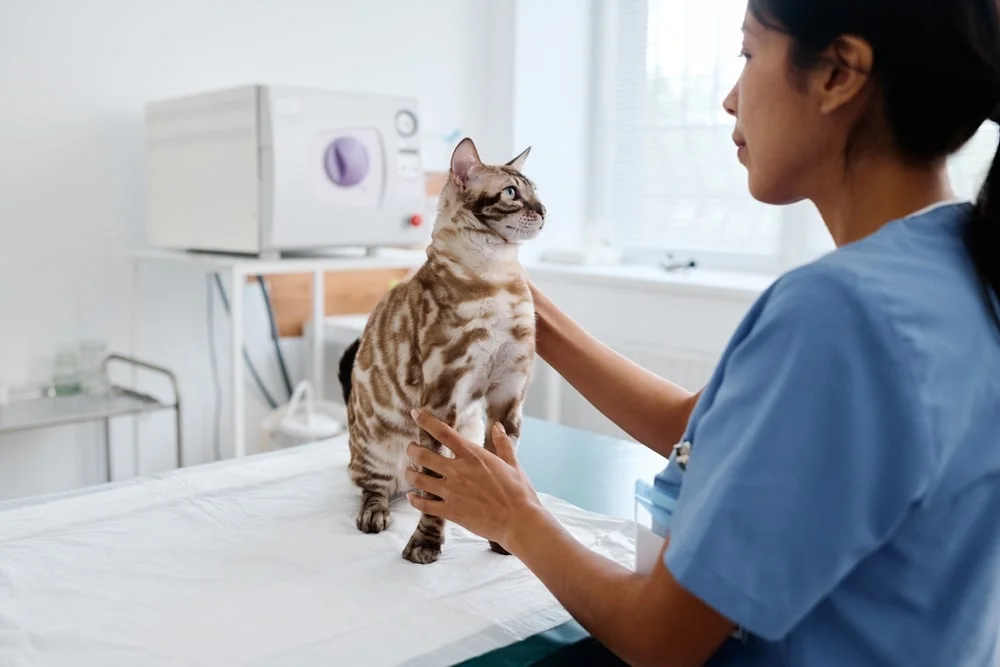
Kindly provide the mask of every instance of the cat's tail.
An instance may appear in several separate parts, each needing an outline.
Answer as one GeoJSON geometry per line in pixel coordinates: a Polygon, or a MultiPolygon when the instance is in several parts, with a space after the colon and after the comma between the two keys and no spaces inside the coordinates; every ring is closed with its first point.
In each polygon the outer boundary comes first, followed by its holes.
{"type": "Polygon", "coordinates": [[[360,338],[358,338],[347,347],[339,362],[338,378],[341,385],[345,404],[347,404],[351,391],[351,375],[360,344],[360,338]]]}

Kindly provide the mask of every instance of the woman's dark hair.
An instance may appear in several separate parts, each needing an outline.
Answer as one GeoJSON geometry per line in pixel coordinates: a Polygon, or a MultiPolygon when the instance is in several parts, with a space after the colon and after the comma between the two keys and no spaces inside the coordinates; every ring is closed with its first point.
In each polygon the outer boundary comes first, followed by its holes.
{"type": "MultiPolygon", "coordinates": [[[[928,162],[947,157],[963,146],[987,119],[1000,120],[997,111],[1000,104],[1000,23],[997,0],[749,0],[749,11],[761,24],[789,35],[793,41],[792,62],[797,69],[807,69],[817,64],[823,52],[840,36],[851,35],[867,41],[873,50],[873,78],[880,90],[884,116],[897,150],[908,160],[928,162]]],[[[995,322],[1000,328],[1000,313],[992,298],[1000,293],[1000,154],[998,150],[981,190],[964,241],[983,286],[988,306],[995,322]]]]}

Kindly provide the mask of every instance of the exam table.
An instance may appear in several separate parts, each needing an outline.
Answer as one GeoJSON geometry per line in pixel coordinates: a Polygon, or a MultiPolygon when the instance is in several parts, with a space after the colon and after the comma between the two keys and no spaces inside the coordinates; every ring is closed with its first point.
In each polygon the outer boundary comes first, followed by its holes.
{"type": "MultiPolygon", "coordinates": [[[[451,524],[440,561],[421,567],[399,557],[418,516],[403,500],[393,504],[393,525],[380,535],[363,535],[353,527],[358,495],[346,477],[347,447],[343,437],[276,452],[209,464],[63,494],[0,503],[0,664],[10,667],[88,665],[311,667],[321,665],[464,665],[468,666],[580,664],[571,653],[592,641],[520,561],[491,553],[484,541],[451,524]]],[[[569,531],[590,548],[631,568],[634,559],[633,492],[635,478],[651,478],[667,462],[641,446],[526,418],[519,456],[547,507],[569,531]]]]}

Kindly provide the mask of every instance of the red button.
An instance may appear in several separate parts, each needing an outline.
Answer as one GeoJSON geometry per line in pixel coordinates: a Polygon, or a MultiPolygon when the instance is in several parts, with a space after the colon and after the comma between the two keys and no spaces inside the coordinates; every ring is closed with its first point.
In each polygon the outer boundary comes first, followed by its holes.
{"type": "Polygon", "coordinates": [[[414,227],[418,227],[422,225],[423,221],[422,216],[415,214],[409,218],[409,224],[414,227]]]}

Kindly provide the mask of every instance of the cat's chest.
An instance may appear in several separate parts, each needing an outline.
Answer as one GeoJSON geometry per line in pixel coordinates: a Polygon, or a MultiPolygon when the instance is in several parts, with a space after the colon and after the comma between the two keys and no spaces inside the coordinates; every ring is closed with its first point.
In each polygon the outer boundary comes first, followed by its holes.
{"type": "Polygon", "coordinates": [[[463,313],[466,323],[464,329],[481,333],[475,337],[476,341],[470,348],[469,352],[476,361],[484,362],[489,360],[502,362],[504,357],[518,356],[523,350],[533,349],[535,319],[533,305],[529,299],[517,298],[512,295],[503,295],[474,304],[463,313]]]}
{"type": "Polygon", "coordinates": [[[526,326],[534,328],[534,312],[533,305],[530,300],[505,293],[500,295],[473,303],[460,310],[460,315],[462,319],[468,322],[468,326],[479,326],[488,327],[497,340],[508,340],[514,338],[526,326]]]}

